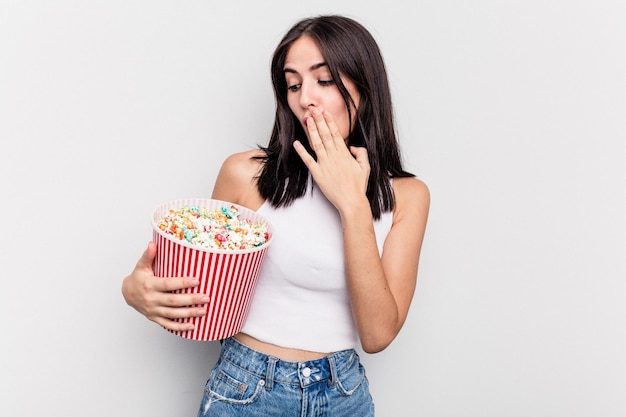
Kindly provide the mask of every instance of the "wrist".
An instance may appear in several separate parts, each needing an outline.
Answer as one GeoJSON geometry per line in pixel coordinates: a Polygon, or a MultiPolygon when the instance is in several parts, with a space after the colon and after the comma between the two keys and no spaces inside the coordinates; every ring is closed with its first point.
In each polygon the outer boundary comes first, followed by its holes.
{"type": "Polygon", "coordinates": [[[372,215],[371,209],[369,201],[365,195],[361,197],[346,204],[338,210],[343,224],[350,223],[354,221],[358,221],[367,220],[371,221],[372,215]]]}

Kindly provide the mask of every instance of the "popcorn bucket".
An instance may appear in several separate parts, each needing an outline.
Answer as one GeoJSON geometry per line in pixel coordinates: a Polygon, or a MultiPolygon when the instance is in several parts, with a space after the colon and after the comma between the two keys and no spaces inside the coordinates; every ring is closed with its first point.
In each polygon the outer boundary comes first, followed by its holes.
{"type": "Polygon", "coordinates": [[[161,277],[196,277],[200,282],[198,287],[174,291],[176,293],[199,293],[206,294],[210,297],[205,316],[175,320],[182,323],[193,322],[195,329],[188,331],[169,331],[184,338],[201,341],[208,341],[224,339],[238,333],[243,326],[266,253],[272,238],[272,229],[268,221],[255,212],[239,205],[219,200],[195,198],[174,200],[160,205],[154,210],[152,216],[153,238],[157,246],[157,254],[153,265],[154,275],[161,277]],[[238,210],[240,219],[247,219],[255,223],[260,222],[266,225],[269,237],[263,245],[246,249],[214,249],[192,244],[185,240],[166,233],[159,228],[158,222],[166,216],[171,209],[177,210],[185,206],[195,206],[211,210],[234,207],[238,210]]]}

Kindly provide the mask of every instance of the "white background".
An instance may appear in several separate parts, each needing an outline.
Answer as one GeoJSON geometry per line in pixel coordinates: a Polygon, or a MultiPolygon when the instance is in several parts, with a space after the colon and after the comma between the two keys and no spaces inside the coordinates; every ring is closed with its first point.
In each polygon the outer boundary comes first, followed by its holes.
{"type": "Polygon", "coordinates": [[[169,334],[127,306],[120,293],[121,280],[129,273],[152,235],[148,219],[153,206],[172,198],[208,196],[222,160],[231,153],[264,144],[271,128],[274,106],[269,77],[269,57],[285,30],[303,16],[337,12],[356,18],[372,31],[381,46],[389,71],[406,167],[431,186],[432,203],[417,289],[408,321],[396,341],[383,353],[364,356],[379,416],[474,417],[624,417],[626,406],[626,2],[581,0],[363,2],[359,1],[271,2],[129,0],[85,1],[1,1],[0,6],[0,233],[2,345],[0,359],[0,414],[4,416],[83,416],[148,417],[195,416],[204,382],[218,352],[216,343],[193,342],[169,334]]]}

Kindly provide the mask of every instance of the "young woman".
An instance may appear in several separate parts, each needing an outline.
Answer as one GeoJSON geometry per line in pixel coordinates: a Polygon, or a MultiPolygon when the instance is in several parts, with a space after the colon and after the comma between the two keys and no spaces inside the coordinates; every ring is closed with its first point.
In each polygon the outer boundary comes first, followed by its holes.
{"type": "MultiPolygon", "coordinates": [[[[369,32],[354,20],[340,16],[321,16],[300,21],[288,31],[273,54],[271,72],[277,107],[273,131],[266,147],[232,155],[223,162],[211,198],[233,202],[262,213],[274,226],[274,240],[268,252],[246,323],[240,333],[223,342],[221,355],[206,385],[199,416],[374,416],[374,407],[363,368],[354,349],[359,344],[366,353],[381,352],[393,341],[405,322],[416,285],[419,257],[429,209],[429,191],[424,183],[402,169],[386,72],[377,44],[369,32]]],[[[131,274],[124,279],[122,290],[126,302],[148,318],[169,330],[188,330],[191,326],[171,319],[204,315],[206,309],[189,306],[212,302],[202,295],[170,293],[199,284],[190,278],[155,278],[151,267],[157,249],[151,242],[131,274]]]]}

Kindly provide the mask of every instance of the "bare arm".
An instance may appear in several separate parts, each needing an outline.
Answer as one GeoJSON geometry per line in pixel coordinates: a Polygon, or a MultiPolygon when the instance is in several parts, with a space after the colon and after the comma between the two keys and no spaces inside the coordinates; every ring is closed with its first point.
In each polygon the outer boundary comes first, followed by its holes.
{"type": "Polygon", "coordinates": [[[394,189],[396,197],[396,208],[393,215],[393,224],[384,244],[382,258],[378,254],[369,204],[366,199],[362,206],[355,206],[342,214],[342,219],[347,276],[353,313],[358,328],[361,341],[364,350],[371,353],[380,351],[387,347],[398,334],[406,319],[416,286],[419,259],[428,213],[430,199],[428,190],[424,183],[412,178],[394,179],[394,189]]]}

